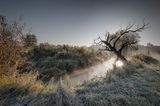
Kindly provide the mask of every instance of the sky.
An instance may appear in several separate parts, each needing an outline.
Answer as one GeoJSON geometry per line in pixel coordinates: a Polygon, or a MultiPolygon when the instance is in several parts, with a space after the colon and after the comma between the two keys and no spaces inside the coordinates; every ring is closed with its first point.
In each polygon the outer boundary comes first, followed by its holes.
{"type": "Polygon", "coordinates": [[[141,37],[141,42],[139,43],[145,45],[149,42],[160,46],[160,4],[159,0],[101,0],[0,0],[0,15],[6,16],[9,21],[13,21],[19,18],[17,17],[22,17],[24,23],[26,23],[28,30],[31,28],[33,33],[37,36],[39,43],[44,42],[48,42],[54,44],[64,44],[84,46],[86,45],[89,46],[93,44],[93,40],[99,36],[103,36],[107,32],[113,33],[121,28],[125,28],[128,23],[133,21],[137,24],[141,25],[143,18],[148,23],[150,23],[151,28],[148,29],[140,33],[141,37]]]}

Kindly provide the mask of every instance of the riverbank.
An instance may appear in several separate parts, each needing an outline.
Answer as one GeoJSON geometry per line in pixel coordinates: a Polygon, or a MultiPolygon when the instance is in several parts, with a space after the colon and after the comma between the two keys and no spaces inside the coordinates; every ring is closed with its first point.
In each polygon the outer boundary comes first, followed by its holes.
{"type": "Polygon", "coordinates": [[[96,50],[90,47],[83,47],[64,45],[54,45],[43,43],[36,46],[26,50],[21,54],[23,54],[23,58],[26,58],[26,62],[25,63],[20,65],[18,69],[20,73],[37,71],[39,74],[39,78],[45,82],[47,82],[53,77],[58,78],[63,75],[71,73],[76,70],[81,70],[95,65],[104,61],[108,59],[108,57],[107,53],[104,53],[96,50]]]}
{"type": "MultiPolygon", "coordinates": [[[[113,69],[113,64],[115,60],[115,58],[113,57],[109,59],[100,63],[94,65],[84,69],[76,70],[71,73],[64,74],[61,78],[62,81],[61,82],[66,85],[73,88],[74,87],[79,85],[87,81],[89,81],[93,79],[104,77],[106,76],[104,75],[108,74],[106,73],[113,69]]],[[[53,83],[57,81],[53,81],[55,80],[53,79],[48,83],[55,84],[53,83]]]]}
{"type": "Polygon", "coordinates": [[[106,75],[106,77],[100,80],[97,80],[84,83],[76,92],[76,94],[80,99],[84,105],[85,106],[159,106],[160,102],[160,90],[159,92],[160,86],[160,62],[155,63],[155,61],[144,61],[138,61],[136,60],[129,65],[124,67],[123,69],[119,69],[111,71],[106,75]]]}

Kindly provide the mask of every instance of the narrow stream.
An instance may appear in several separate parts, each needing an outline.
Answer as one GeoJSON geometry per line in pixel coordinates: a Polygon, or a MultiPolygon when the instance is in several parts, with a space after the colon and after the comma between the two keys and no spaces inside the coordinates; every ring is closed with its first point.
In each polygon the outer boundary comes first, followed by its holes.
{"type": "Polygon", "coordinates": [[[77,85],[80,84],[81,84],[85,81],[91,80],[92,79],[96,77],[104,77],[109,70],[113,69],[113,64],[115,60],[115,58],[112,58],[106,61],[101,64],[96,65],[89,68],[84,69],[75,71],[70,74],[64,75],[62,79],[62,83],[65,84],[66,84],[72,87],[77,85]]]}

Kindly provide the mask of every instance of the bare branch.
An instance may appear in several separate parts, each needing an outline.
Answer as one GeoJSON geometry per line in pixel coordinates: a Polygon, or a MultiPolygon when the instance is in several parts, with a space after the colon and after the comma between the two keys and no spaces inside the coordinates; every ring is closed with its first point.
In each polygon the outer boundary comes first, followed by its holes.
{"type": "Polygon", "coordinates": [[[99,35],[98,39],[99,41],[98,43],[104,47],[106,47],[102,49],[106,51],[110,51],[112,52],[119,58],[125,61],[127,61],[123,55],[122,56],[122,51],[127,48],[129,47],[133,47],[136,46],[137,42],[138,43],[140,37],[137,34],[137,32],[140,32],[148,28],[149,23],[146,24],[143,20],[143,24],[140,27],[137,25],[136,29],[133,29],[133,28],[135,25],[135,23],[129,23],[125,29],[118,30],[120,31],[115,33],[116,34],[110,34],[109,32],[105,34],[105,38],[103,40],[99,35]]]}
{"type": "Polygon", "coordinates": [[[110,38],[109,43],[111,43],[113,39],[114,40],[116,37],[117,36],[112,36],[112,38],[110,38]]]}
{"type": "Polygon", "coordinates": [[[144,21],[142,26],[135,29],[136,30],[131,30],[131,28],[135,25],[133,24],[127,27],[125,31],[121,33],[117,39],[116,39],[114,43],[114,48],[116,45],[116,44],[121,37],[127,33],[131,32],[136,33],[137,32],[141,32],[143,30],[147,29],[149,24],[148,22],[147,25],[144,21]]]}
{"type": "Polygon", "coordinates": [[[135,25],[135,22],[132,23],[132,25],[130,21],[125,30],[126,31],[130,29],[134,27],[133,26],[135,25]]]}
{"type": "Polygon", "coordinates": [[[133,41],[129,42],[130,41],[123,43],[121,47],[118,51],[122,52],[122,50],[126,47],[136,44],[138,41],[133,41]]]}
{"type": "Polygon", "coordinates": [[[107,34],[107,38],[106,41],[108,42],[110,35],[109,31],[107,34]]]}

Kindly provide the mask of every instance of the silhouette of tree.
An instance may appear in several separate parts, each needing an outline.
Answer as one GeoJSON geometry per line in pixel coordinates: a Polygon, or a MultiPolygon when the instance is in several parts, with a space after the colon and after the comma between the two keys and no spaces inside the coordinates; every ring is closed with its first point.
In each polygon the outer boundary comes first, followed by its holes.
{"type": "Polygon", "coordinates": [[[127,48],[131,48],[136,47],[138,42],[139,42],[140,37],[138,33],[139,32],[143,31],[144,29],[148,28],[148,23],[147,25],[144,21],[143,24],[141,27],[137,26],[136,29],[133,29],[134,25],[134,23],[130,24],[129,23],[125,29],[121,29],[115,33],[111,34],[109,32],[105,34],[105,37],[104,38],[100,37],[98,37],[98,41],[95,41],[95,44],[97,44],[103,47],[103,50],[113,52],[117,57],[117,59],[121,59],[122,61],[127,62],[127,60],[123,54],[123,51],[127,49],[127,48]]]}

